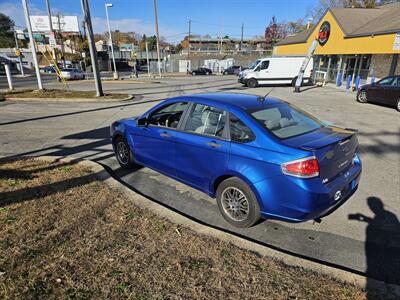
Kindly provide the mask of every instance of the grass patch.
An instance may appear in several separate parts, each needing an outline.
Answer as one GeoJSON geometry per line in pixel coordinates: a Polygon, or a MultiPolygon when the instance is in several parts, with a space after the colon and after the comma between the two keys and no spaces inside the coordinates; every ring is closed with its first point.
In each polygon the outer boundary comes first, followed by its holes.
{"type": "Polygon", "coordinates": [[[23,90],[19,91],[7,92],[3,95],[6,99],[21,98],[27,99],[32,98],[55,99],[53,100],[60,99],[67,99],[71,100],[76,99],[97,99],[99,100],[124,99],[130,96],[126,94],[115,94],[105,93],[103,97],[96,97],[95,92],[91,91],[73,91],[69,90],[49,89],[45,89],[43,90],[23,90]]]}
{"type": "Polygon", "coordinates": [[[11,161],[0,165],[0,221],[0,271],[5,273],[0,276],[0,299],[81,299],[85,298],[104,299],[246,299],[366,299],[366,294],[355,286],[338,282],[327,276],[286,265],[278,261],[255,254],[219,240],[207,237],[177,226],[133,205],[130,201],[100,181],[85,169],[76,165],[57,163],[50,164],[33,159],[11,161]],[[18,185],[10,185],[10,180],[17,180],[18,185]]]}

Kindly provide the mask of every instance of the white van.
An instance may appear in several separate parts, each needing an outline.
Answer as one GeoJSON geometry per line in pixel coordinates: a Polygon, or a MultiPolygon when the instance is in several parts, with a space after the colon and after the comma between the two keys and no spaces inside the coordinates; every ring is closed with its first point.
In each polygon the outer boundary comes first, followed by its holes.
{"type": "MultiPolygon", "coordinates": [[[[278,84],[291,84],[294,86],[302,64],[305,58],[304,56],[298,56],[294,57],[272,57],[259,59],[254,62],[245,70],[240,73],[238,81],[243,84],[249,87],[254,87],[265,84],[267,85],[278,84]]],[[[312,70],[313,66],[313,59],[311,59],[306,68],[303,79],[303,83],[311,83],[312,70]]]]}

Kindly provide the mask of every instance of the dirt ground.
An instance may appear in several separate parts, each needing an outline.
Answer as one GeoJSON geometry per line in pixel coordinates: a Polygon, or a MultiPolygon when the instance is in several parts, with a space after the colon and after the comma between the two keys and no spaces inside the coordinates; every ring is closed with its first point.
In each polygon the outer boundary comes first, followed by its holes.
{"type": "Polygon", "coordinates": [[[43,162],[35,159],[26,159],[0,163],[0,299],[82,299],[86,298],[107,299],[123,298],[136,299],[332,299],[366,299],[365,293],[357,287],[336,281],[326,276],[299,268],[288,266],[279,261],[260,256],[227,243],[195,233],[188,229],[179,227],[136,206],[95,177],[90,170],[72,164],[43,162]]]}
{"type": "MultiPolygon", "coordinates": [[[[20,98],[28,99],[33,98],[42,98],[47,100],[66,99],[71,99],[69,100],[78,99],[83,99],[81,98],[90,99],[101,99],[96,97],[96,93],[92,91],[78,91],[66,90],[48,89],[43,90],[24,90],[4,93],[3,97],[7,99],[20,98]]],[[[106,93],[100,98],[103,100],[109,100],[126,99],[130,95],[124,94],[114,94],[106,93]]]]}

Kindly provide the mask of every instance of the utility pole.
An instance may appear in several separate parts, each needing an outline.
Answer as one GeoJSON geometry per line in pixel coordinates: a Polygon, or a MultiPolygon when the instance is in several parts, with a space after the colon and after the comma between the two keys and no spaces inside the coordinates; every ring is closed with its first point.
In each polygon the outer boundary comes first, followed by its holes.
{"type": "Polygon", "coordinates": [[[157,7],[156,0],[154,0],[154,13],[155,21],[156,39],[157,50],[158,64],[159,78],[161,78],[161,70],[160,53],[160,48],[159,37],[158,22],[157,11],[157,7]]]}
{"type": "Polygon", "coordinates": [[[21,75],[24,76],[24,72],[23,67],[21,53],[19,47],[17,36],[17,35],[14,27],[14,35],[16,46],[16,53],[18,54],[20,69],[21,75]]]}
{"type": "Polygon", "coordinates": [[[189,25],[188,32],[188,46],[187,59],[189,63],[190,60],[190,46],[191,30],[191,20],[189,20],[188,25],[189,25]]]}
{"type": "Polygon", "coordinates": [[[53,44],[55,44],[54,48],[52,45],[51,48],[53,57],[55,61],[57,61],[56,52],[56,47],[55,32],[53,28],[51,11],[50,7],[49,0],[45,0],[46,2],[47,11],[49,20],[49,29],[50,33],[49,35],[49,44],[55,43],[53,44]],[[50,43],[50,40],[51,41],[53,42],[50,43]]]}
{"type": "Polygon", "coordinates": [[[84,21],[82,21],[83,35],[83,37],[81,38],[86,39],[86,26],[84,21]]]}
{"type": "Polygon", "coordinates": [[[29,39],[30,42],[32,55],[34,63],[38,85],[39,90],[43,90],[43,87],[37,58],[36,51],[35,42],[34,42],[32,30],[29,16],[29,12],[26,0],[22,0],[22,4],[24,11],[25,18],[28,31],[29,39]]]}
{"type": "Polygon", "coordinates": [[[220,53],[222,53],[223,49],[223,20],[221,17],[221,25],[220,40],[220,53]]]}
{"type": "Polygon", "coordinates": [[[117,80],[118,78],[118,73],[116,67],[115,57],[114,54],[112,38],[110,26],[109,22],[108,9],[108,8],[113,6],[114,5],[110,3],[106,3],[105,6],[107,23],[108,27],[109,37],[109,42],[110,44],[112,57],[113,65],[114,70],[113,75],[114,80],[117,80]]]}
{"type": "Polygon", "coordinates": [[[97,52],[94,44],[93,31],[88,2],[88,0],[81,0],[82,9],[87,31],[88,44],[91,58],[93,72],[96,89],[96,96],[98,97],[103,96],[103,92],[100,75],[97,57],[97,52]]]}
{"type": "Polygon", "coordinates": [[[243,37],[244,27],[244,23],[242,23],[241,30],[241,37],[240,46],[239,50],[241,51],[243,46],[243,37]]]}
{"type": "Polygon", "coordinates": [[[58,26],[58,31],[60,40],[62,61],[63,67],[64,68],[66,67],[65,63],[64,52],[65,54],[64,48],[64,44],[61,30],[60,13],[57,14],[58,26]]]}
{"type": "Polygon", "coordinates": [[[146,52],[147,65],[148,71],[148,77],[150,77],[150,71],[149,56],[148,47],[148,43],[147,41],[145,42],[146,52]]]}

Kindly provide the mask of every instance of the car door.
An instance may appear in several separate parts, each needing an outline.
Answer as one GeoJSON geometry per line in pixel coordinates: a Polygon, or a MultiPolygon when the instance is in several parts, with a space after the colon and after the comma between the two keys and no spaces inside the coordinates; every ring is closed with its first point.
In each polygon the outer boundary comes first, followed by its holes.
{"type": "Polygon", "coordinates": [[[393,80],[391,85],[384,86],[385,92],[385,104],[390,105],[396,105],[398,100],[400,99],[400,77],[394,77],[394,80],[393,80]]]}
{"type": "Polygon", "coordinates": [[[226,170],[229,158],[229,153],[230,143],[227,137],[228,136],[226,123],[227,121],[227,112],[219,108],[199,103],[193,103],[190,108],[183,129],[176,133],[176,152],[175,156],[177,177],[182,181],[203,191],[208,192],[211,182],[226,170]]]}
{"type": "Polygon", "coordinates": [[[268,80],[269,76],[270,77],[269,73],[269,69],[270,61],[268,60],[263,60],[260,65],[259,78],[259,82],[263,83],[261,82],[268,80]]]}
{"type": "Polygon", "coordinates": [[[368,101],[385,104],[387,103],[387,87],[391,85],[393,81],[394,77],[387,77],[382,79],[375,84],[369,87],[368,92],[368,101]]]}
{"type": "Polygon", "coordinates": [[[171,176],[175,176],[175,148],[176,130],[184,112],[188,104],[187,102],[176,102],[162,107],[151,113],[147,118],[148,126],[141,126],[137,128],[138,130],[133,133],[132,139],[134,142],[134,157],[137,162],[171,176]],[[167,122],[168,118],[173,118],[174,118],[173,122],[167,122]]]}

